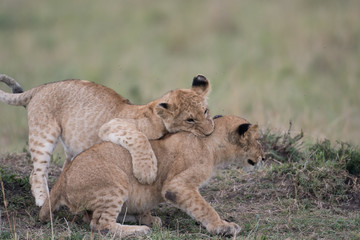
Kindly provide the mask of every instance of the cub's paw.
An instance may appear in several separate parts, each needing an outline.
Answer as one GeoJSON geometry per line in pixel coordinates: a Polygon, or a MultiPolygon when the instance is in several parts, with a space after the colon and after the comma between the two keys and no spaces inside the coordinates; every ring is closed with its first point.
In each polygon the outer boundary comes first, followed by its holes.
{"type": "Polygon", "coordinates": [[[46,207],[42,207],[40,210],[39,216],[39,220],[43,223],[49,222],[51,217],[49,216],[53,213],[51,213],[49,208],[48,207],[44,208],[46,207]]]}
{"type": "Polygon", "coordinates": [[[152,227],[156,227],[160,228],[162,226],[162,222],[161,218],[153,216],[151,225],[152,227]]]}
{"type": "Polygon", "coordinates": [[[143,169],[144,170],[138,170],[134,169],[134,175],[137,180],[142,184],[151,184],[155,181],[157,174],[157,169],[155,170],[152,168],[148,168],[147,170],[143,169]]]}
{"type": "Polygon", "coordinates": [[[45,201],[46,197],[45,195],[41,195],[37,198],[36,199],[36,206],[41,207],[42,207],[45,201]]]}
{"type": "Polygon", "coordinates": [[[44,179],[46,178],[40,177],[34,171],[34,169],[31,173],[29,180],[31,185],[31,189],[32,193],[35,198],[36,206],[41,207],[42,207],[44,203],[47,198],[47,194],[48,190],[46,182],[48,180],[44,179]]]}
{"type": "Polygon", "coordinates": [[[134,234],[137,235],[146,235],[151,233],[152,232],[151,228],[150,228],[147,226],[140,226],[135,230],[134,234]]]}
{"type": "Polygon", "coordinates": [[[162,225],[162,221],[159,217],[153,216],[152,217],[149,213],[149,215],[147,215],[139,217],[139,224],[143,224],[146,225],[150,227],[161,227],[162,225]]]}
{"type": "Polygon", "coordinates": [[[116,233],[120,236],[123,237],[131,237],[145,235],[149,234],[152,232],[151,228],[150,228],[146,226],[125,226],[121,229],[117,229],[116,233]]]}
{"type": "Polygon", "coordinates": [[[222,221],[222,223],[217,225],[214,225],[210,224],[207,228],[207,230],[211,233],[221,235],[228,235],[233,236],[237,234],[241,231],[241,227],[235,223],[231,222],[222,221]]]}
{"type": "Polygon", "coordinates": [[[154,154],[152,157],[148,157],[138,158],[133,156],[133,173],[135,177],[142,184],[152,184],[155,180],[157,176],[157,160],[154,154]]]}

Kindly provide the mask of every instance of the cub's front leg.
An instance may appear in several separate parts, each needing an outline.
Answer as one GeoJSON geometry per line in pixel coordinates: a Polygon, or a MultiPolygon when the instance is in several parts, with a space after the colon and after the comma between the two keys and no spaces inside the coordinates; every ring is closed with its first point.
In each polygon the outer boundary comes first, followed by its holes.
{"type": "Polygon", "coordinates": [[[135,120],[115,118],[110,121],[102,126],[99,131],[99,137],[104,141],[110,141],[116,144],[120,145],[125,148],[130,152],[132,159],[133,171],[134,175],[140,183],[145,184],[149,184],[153,183],[156,178],[157,174],[157,159],[153,151],[149,141],[145,134],[139,131],[136,126],[135,120]]]}
{"type": "Polygon", "coordinates": [[[183,185],[177,185],[173,184],[175,185],[170,185],[163,189],[162,194],[163,198],[168,202],[186,212],[205,227],[207,231],[213,234],[228,235],[235,235],[240,232],[241,228],[236,224],[232,222],[227,222],[221,219],[215,210],[205,201],[196,188],[188,188],[183,185]]]}

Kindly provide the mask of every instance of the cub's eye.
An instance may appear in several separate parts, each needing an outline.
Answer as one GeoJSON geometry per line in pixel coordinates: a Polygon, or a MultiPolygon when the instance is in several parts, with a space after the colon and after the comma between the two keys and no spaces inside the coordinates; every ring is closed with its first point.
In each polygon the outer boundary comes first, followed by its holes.
{"type": "Polygon", "coordinates": [[[204,115],[207,115],[209,111],[207,108],[204,113],[204,115]]]}
{"type": "Polygon", "coordinates": [[[189,118],[185,121],[189,123],[194,123],[196,121],[194,119],[190,118],[189,118]]]}

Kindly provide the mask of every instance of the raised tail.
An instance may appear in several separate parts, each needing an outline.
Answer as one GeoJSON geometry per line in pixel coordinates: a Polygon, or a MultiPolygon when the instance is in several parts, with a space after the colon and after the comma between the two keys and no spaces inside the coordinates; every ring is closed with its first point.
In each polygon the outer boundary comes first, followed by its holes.
{"type": "Polygon", "coordinates": [[[25,106],[29,103],[33,96],[36,91],[34,90],[37,88],[24,92],[23,90],[19,83],[18,83],[12,78],[4,74],[0,74],[0,82],[4,82],[6,84],[12,89],[12,93],[8,93],[1,90],[0,91],[0,101],[10,105],[21,106],[25,106]]]}
{"type": "Polygon", "coordinates": [[[19,83],[17,82],[12,78],[4,74],[0,74],[0,82],[4,82],[6,84],[12,89],[12,93],[23,93],[23,90],[19,83]]]}

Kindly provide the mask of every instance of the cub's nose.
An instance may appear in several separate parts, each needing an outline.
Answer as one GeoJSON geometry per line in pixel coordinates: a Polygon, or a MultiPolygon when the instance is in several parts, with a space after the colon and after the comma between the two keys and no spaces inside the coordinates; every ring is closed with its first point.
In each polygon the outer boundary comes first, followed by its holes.
{"type": "Polygon", "coordinates": [[[247,161],[250,165],[254,166],[255,164],[255,162],[250,159],[247,160],[247,161]]]}

